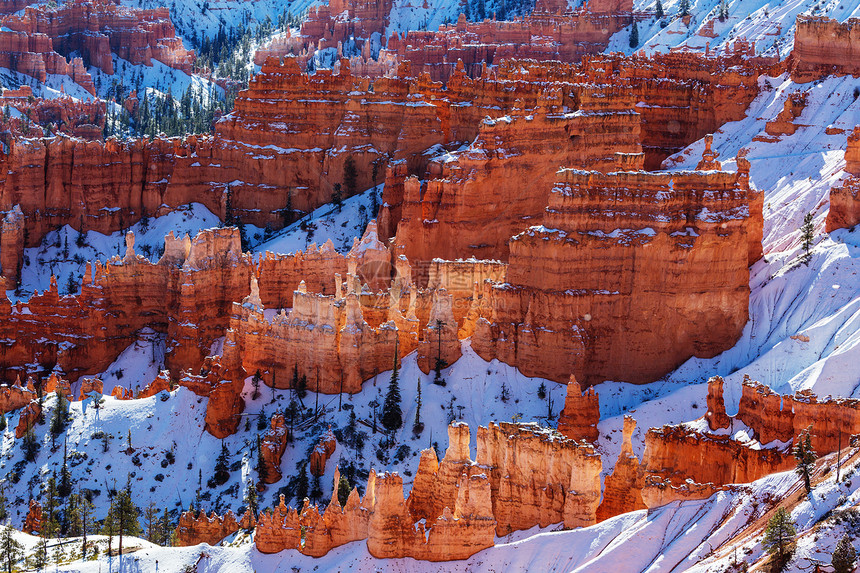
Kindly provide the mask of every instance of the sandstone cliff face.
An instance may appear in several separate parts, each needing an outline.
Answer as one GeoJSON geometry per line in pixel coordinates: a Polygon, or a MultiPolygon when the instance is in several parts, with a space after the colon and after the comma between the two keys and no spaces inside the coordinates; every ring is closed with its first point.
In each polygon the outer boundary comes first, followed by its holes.
{"type": "Polygon", "coordinates": [[[29,508],[23,528],[23,532],[33,535],[38,535],[41,531],[43,517],[41,505],[35,500],[30,500],[29,504],[29,508]]]}
{"type": "Polygon", "coordinates": [[[663,173],[633,172],[598,173],[567,169],[559,172],[559,180],[552,192],[542,224],[511,239],[507,284],[489,287],[473,339],[473,348],[486,359],[496,358],[516,366],[527,375],[566,380],[572,372],[587,384],[607,379],[646,383],[666,373],[691,356],[711,356],[734,344],[748,318],[750,235],[757,235],[758,219],[750,216],[755,192],[747,189],[738,174],[714,171],[663,173]],[[680,277],[667,291],[661,277],[667,272],[680,277]]]}
{"type": "Polygon", "coordinates": [[[860,76],[860,28],[857,24],[858,19],[850,19],[844,23],[825,17],[800,14],[797,17],[791,68],[792,79],[797,82],[809,82],[831,74],[860,76]]]}
{"type": "Polygon", "coordinates": [[[176,546],[189,546],[204,543],[211,545],[216,545],[223,539],[239,530],[239,525],[234,514],[229,512],[223,516],[218,516],[214,512],[209,516],[202,512],[196,518],[193,512],[185,511],[180,517],[176,532],[176,546]]]}
{"type": "Polygon", "coordinates": [[[326,463],[333,454],[337,446],[337,442],[333,433],[329,427],[328,431],[322,436],[310,455],[309,462],[309,468],[312,475],[320,476],[324,475],[326,463]]]}
{"type": "Polygon", "coordinates": [[[860,223],[860,127],[858,125],[848,137],[845,155],[846,166],[845,171],[851,175],[844,179],[839,186],[830,189],[830,208],[826,221],[826,232],[831,232],[839,228],[851,228],[860,223]]]}

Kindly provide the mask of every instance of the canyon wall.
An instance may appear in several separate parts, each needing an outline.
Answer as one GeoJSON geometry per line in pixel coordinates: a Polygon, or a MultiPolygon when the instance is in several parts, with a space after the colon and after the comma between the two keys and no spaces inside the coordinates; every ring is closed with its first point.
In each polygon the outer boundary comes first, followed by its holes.
{"type": "Polygon", "coordinates": [[[860,75],[860,19],[852,18],[843,23],[824,16],[813,16],[799,13],[796,20],[796,28],[794,40],[794,47],[791,58],[792,62],[791,73],[793,80],[800,83],[813,81],[829,75],[860,75]]]}
{"type": "Polygon", "coordinates": [[[641,382],[653,381],[691,356],[713,356],[734,344],[747,320],[749,264],[760,253],[760,244],[752,246],[748,236],[759,234],[760,218],[750,214],[759,194],[748,188],[742,174],[715,171],[660,173],[618,171],[609,174],[569,169],[560,171],[541,224],[510,239],[511,254],[505,284],[486,284],[472,347],[486,360],[497,358],[520,369],[524,374],[563,381],[573,373],[587,385],[608,379],[641,382]],[[668,274],[675,278],[670,289],[662,278],[668,274]]]}

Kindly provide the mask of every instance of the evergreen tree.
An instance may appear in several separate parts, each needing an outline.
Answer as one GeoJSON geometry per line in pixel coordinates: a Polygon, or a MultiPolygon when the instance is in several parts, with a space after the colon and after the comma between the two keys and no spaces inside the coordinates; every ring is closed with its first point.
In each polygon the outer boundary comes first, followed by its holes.
{"type": "Polygon", "coordinates": [[[0,482],[0,521],[5,521],[9,516],[7,508],[7,499],[5,495],[5,486],[0,482]]]}
{"type": "Polygon", "coordinates": [[[159,544],[165,546],[171,546],[172,535],[174,534],[174,527],[167,508],[164,508],[162,517],[159,523],[160,529],[159,544]]]}
{"type": "Polygon", "coordinates": [[[801,432],[797,438],[795,446],[793,449],[793,454],[796,460],[796,473],[803,478],[805,488],[807,495],[811,494],[811,475],[816,459],[816,453],[813,449],[811,443],[811,426],[801,432]]]}
{"type": "Polygon", "coordinates": [[[55,537],[59,529],[59,523],[57,517],[57,497],[56,476],[54,471],[48,479],[46,490],[46,502],[44,506],[42,525],[41,531],[48,537],[55,537]]]}
{"type": "Polygon", "coordinates": [[[60,474],[60,482],[58,486],[58,494],[62,499],[70,495],[72,489],[71,478],[71,474],[68,467],[67,448],[66,440],[64,441],[63,461],[60,474]]]}
{"type": "Polygon", "coordinates": [[[332,190],[332,196],[331,200],[335,207],[338,213],[341,211],[342,207],[343,196],[342,187],[340,183],[334,183],[332,190]]]}
{"type": "Polygon", "coordinates": [[[261,373],[259,368],[255,373],[252,379],[253,392],[252,395],[252,400],[257,400],[260,396],[259,386],[261,379],[261,373]]]}
{"type": "Polygon", "coordinates": [[[852,544],[849,536],[845,533],[838,543],[832,555],[831,564],[835,573],[850,573],[854,570],[854,566],[856,559],[856,552],[852,544]]]}
{"type": "Polygon", "coordinates": [[[44,569],[48,563],[48,554],[47,539],[45,536],[41,536],[37,544],[34,552],[32,556],[31,564],[33,568],[40,570],[44,569]]]}
{"type": "Polygon", "coordinates": [[[318,504],[322,498],[323,493],[322,490],[320,477],[317,475],[313,476],[311,491],[310,490],[310,500],[318,504]]]}
{"type": "Polygon", "coordinates": [[[663,6],[661,0],[657,0],[656,4],[656,8],[655,10],[657,19],[661,19],[664,17],[664,13],[663,6]]]}
{"type": "Polygon", "coordinates": [[[689,0],[682,0],[680,1],[679,10],[679,15],[682,17],[689,15],[689,11],[690,5],[689,0]]]}
{"type": "Polygon", "coordinates": [[[258,415],[257,420],[257,427],[256,425],[258,431],[265,431],[268,425],[268,420],[264,410],[261,410],[258,415]]]}
{"type": "Polygon", "coordinates": [[[342,507],[346,505],[348,498],[352,488],[351,487],[349,481],[345,476],[341,474],[337,486],[337,496],[339,502],[342,507]]]}
{"type": "Polygon", "coordinates": [[[305,463],[300,468],[296,486],[296,500],[297,506],[301,507],[306,497],[307,499],[309,492],[309,480],[307,474],[307,464],[305,463]]]}
{"type": "Polygon", "coordinates": [[[157,543],[160,537],[160,519],[159,510],[154,501],[150,501],[143,513],[145,530],[147,540],[153,543],[157,543]]]}
{"type": "Polygon", "coordinates": [[[391,376],[383,407],[381,421],[384,428],[390,432],[393,432],[402,426],[401,397],[399,387],[399,373],[397,349],[395,349],[394,367],[391,376]]]}
{"type": "Polygon", "coordinates": [[[258,478],[260,482],[265,482],[268,477],[268,469],[262,452],[261,441],[258,435],[256,440],[257,458],[257,462],[256,467],[258,478]]]}
{"type": "Polygon", "coordinates": [[[0,413],[0,432],[4,432],[6,430],[7,426],[7,421],[5,417],[5,413],[0,413]]]}
{"type": "Polygon", "coordinates": [[[38,454],[40,447],[40,445],[36,438],[34,433],[31,427],[26,433],[22,441],[22,449],[24,453],[24,459],[29,462],[34,462],[38,454]]]}
{"type": "Polygon", "coordinates": [[[631,29],[629,40],[629,44],[630,48],[634,48],[638,47],[639,43],[639,36],[638,27],[636,22],[634,19],[633,25],[631,29]]]}
{"type": "Polygon", "coordinates": [[[793,522],[789,513],[784,507],[780,507],[768,522],[762,542],[763,547],[770,555],[775,555],[777,570],[781,570],[790,555],[791,547],[796,533],[793,522]]]}
{"type": "Polygon", "coordinates": [[[357,188],[357,170],[355,162],[351,154],[349,155],[344,162],[343,173],[343,183],[348,197],[355,195],[357,188]]]}
{"type": "Polygon", "coordinates": [[[421,384],[421,380],[419,376],[417,384],[416,410],[415,419],[413,423],[413,432],[416,436],[422,433],[425,425],[421,422],[420,415],[422,405],[421,384]]]}
{"type": "Polygon", "coordinates": [[[307,395],[307,383],[308,383],[306,375],[302,374],[298,381],[296,388],[296,394],[300,401],[307,395]]]}
{"type": "Polygon", "coordinates": [[[56,437],[63,433],[67,426],[69,419],[69,407],[68,402],[61,392],[57,391],[56,393],[57,401],[52,417],[50,425],[50,431],[52,438],[52,446],[55,442],[56,437]]]}
{"type": "Polygon", "coordinates": [[[231,226],[235,224],[234,217],[232,201],[232,188],[228,185],[226,189],[225,208],[225,213],[224,222],[225,226],[231,226]]]}
{"type": "Polygon", "coordinates": [[[251,480],[249,479],[246,489],[245,499],[245,503],[247,507],[251,512],[253,516],[256,516],[258,512],[258,499],[257,492],[256,488],[251,480]]]}
{"type": "Polygon", "coordinates": [[[228,450],[227,450],[225,442],[222,440],[221,452],[216,460],[214,471],[214,479],[216,484],[220,486],[227,482],[229,478],[229,459],[230,455],[228,450]]]}
{"type": "Polygon", "coordinates": [[[0,558],[6,573],[12,573],[13,567],[24,555],[24,548],[21,543],[14,539],[12,532],[14,531],[11,525],[7,524],[0,532],[0,558]]]}
{"type": "Polygon", "coordinates": [[[811,253],[814,237],[814,232],[813,217],[812,213],[807,213],[804,217],[804,221],[801,230],[802,246],[803,252],[800,257],[801,261],[804,265],[808,266],[812,258],[811,253]]]}

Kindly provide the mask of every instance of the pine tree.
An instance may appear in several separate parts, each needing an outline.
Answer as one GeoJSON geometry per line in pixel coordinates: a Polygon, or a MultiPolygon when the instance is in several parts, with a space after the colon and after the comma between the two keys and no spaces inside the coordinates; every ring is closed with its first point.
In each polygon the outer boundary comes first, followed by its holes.
{"type": "Polygon", "coordinates": [[[638,27],[636,22],[634,19],[633,25],[631,29],[629,40],[629,44],[630,48],[634,48],[638,47],[639,43],[639,36],[638,27]]]}
{"type": "Polygon", "coordinates": [[[344,162],[343,173],[343,183],[348,197],[355,195],[357,188],[357,170],[355,162],[351,154],[349,155],[344,162]]]}
{"type": "Polygon", "coordinates": [[[159,540],[159,544],[163,546],[169,546],[171,543],[171,538],[174,532],[174,527],[167,508],[164,508],[162,517],[159,523],[160,531],[159,540]]]}
{"type": "Polygon", "coordinates": [[[768,554],[775,555],[776,562],[778,570],[783,567],[790,553],[792,543],[796,534],[793,522],[789,513],[784,507],[780,507],[768,522],[762,542],[762,547],[766,550],[768,554]]]}
{"type": "Polygon", "coordinates": [[[43,507],[44,507],[42,526],[42,533],[47,537],[54,537],[59,529],[59,524],[57,518],[57,497],[56,476],[53,471],[51,475],[48,479],[46,490],[46,502],[43,507]]]}
{"type": "Polygon", "coordinates": [[[259,386],[261,379],[261,373],[259,368],[255,373],[252,379],[253,392],[252,395],[252,400],[257,400],[260,396],[259,386]]]}
{"type": "Polygon", "coordinates": [[[337,496],[339,502],[342,507],[346,505],[348,498],[352,488],[351,487],[349,481],[345,476],[341,474],[337,486],[337,496]]]}
{"type": "Polygon", "coordinates": [[[831,564],[835,573],[850,573],[854,570],[854,566],[856,559],[856,552],[852,544],[849,536],[845,533],[838,543],[832,555],[831,564]]]}
{"type": "Polygon", "coordinates": [[[797,438],[793,453],[796,460],[796,473],[803,478],[805,488],[807,495],[811,494],[811,475],[816,458],[816,453],[813,449],[811,443],[811,426],[802,431],[797,438]]]}
{"type": "Polygon", "coordinates": [[[57,391],[56,393],[57,401],[52,417],[50,427],[50,431],[52,438],[52,446],[55,442],[56,437],[63,433],[67,426],[69,419],[69,409],[68,402],[61,392],[57,391]]]}
{"type": "Polygon", "coordinates": [[[34,462],[38,454],[40,447],[40,445],[36,438],[34,433],[31,427],[26,433],[22,441],[22,449],[24,453],[24,459],[29,462],[34,462]]]}
{"type": "Polygon", "coordinates": [[[664,17],[664,13],[663,6],[661,0],[657,0],[656,4],[656,8],[655,10],[657,19],[661,19],[664,17]]]}
{"type": "Polygon", "coordinates": [[[44,569],[48,563],[48,554],[47,539],[45,536],[41,536],[37,544],[33,554],[31,563],[32,567],[38,570],[44,569]]]}
{"type": "Polygon", "coordinates": [[[7,508],[7,499],[5,493],[5,486],[0,482],[0,522],[5,521],[9,516],[7,508]]]}
{"type": "Polygon", "coordinates": [[[394,432],[402,426],[401,397],[399,387],[399,373],[397,349],[395,349],[394,365],[385,399],[383,405],[381,421],[384,428],[390,432],[394,432]]]}
{"type": "Polygon", "coordinates": [[[343,196],[342,187],[340,183],[334,183],[332,190],[332,196],[331,200],[335,207],[338,213],[341,211],[342,207],[343,196]]]}
{"type": "Polygon", "coordinates": [[[220,486],[227,482],[229,478],[229,459],[230,455],[228,450],[227,450],[225,442],[222,440],[221,452],[216,460],[214,471],[214,479],[216,484],[220,486]]]}
{"type": "Polygon", "coordinates": [[[160,521],[159,510],[154,501],[150,501],[150,502],[144,511],[144,523],[146,536],[147,540],[156,544],[160,536],[160,521]]]}
{"type": "Polygon", "coordinates": [[[13,567],[24,555],[24,548],[21,543],[14,539],[12,532],[14,531],[11,525],[6,524],[0,532],[0,557],[4,566],[6,573],[12,573],[13,567]]]}
{"type": "Polygon", "coordinates": [[[233,196],[231,187],[229,185],[226,187],[225,208],[224,226],[230,226],[234,225],[234,215],[232,201],[232,196],[233,196]]]}
{"type": "Polygon", "coordinates": [[[57,492],[60,497],[63,498],[68,497],[72,489],[71,478],[71,474],[68,467],[67,448],[66,440],[64,443],[63,461],[60,474],[60,481],[57,492]]]}
{"type": "Polygon", "coordinates": [[[268,470],[262,450],[261,442],[258,435],[256,441],[257,456],[257,460],[256,469],[258,476],[259,482],[265,482],[268,477],[268,470]]]}
{"type": "Polygon", "coordinates": [[[811,261],[811,251],[813,244],[814,236],[813,213],[807,213],[804,217],[804,221],[801,230],[802,246],[803,252],[800,257],[801,261],[804,265],[808,266],[811,261]]]}
{"type": "Polygon", "coordinates": [[[680,1],[679,10],[679,15],[682,17],[689,15],[689,11],[690,5],[689,0],[682,0],[680,1]]]}
{"type": "Polygon", "coordinates": [[[416,436],[421,434],[424,428],[424,424],[421,422],[420,415],[422,405],[421,384],[421,379],[418,377],[417,386],[416,409],[415,419],[413,423],[413,432],[416,436]]]}
{"type": "Polygon", "coordinates": [[[258,499],[257,492],[256,488],[251,480],[249,479],[246,489],[245,499],[245,503],[247,507],[251,512],[252,516],[256,516],[258,512],[258,499]]]}
{"type": "Polygon", "coordinates": [[[307,474],[307,464],[303,464],[300,469],[296,485],[296,503],[300,508],[303,503],[305,498],[307,498],[309,493],[309,480],[307,474]]]}
{"type": "Polygon", "coordinates": [[[314,502],[318,504],[321,499],[323,494],[321,485],[321,481],[319,476],[314,474],[312,481],[312,485],[309,498],[314,502]]]}
{"type": "Polygon", "coordinates": [[[5,413],[0,413],[0,432],[4,432],[6,430],[7,426],[7,421],[5,417],[5,413]]]}
{"type": "Polygon", "coordinates": [[[257,417],[257,424],[256,426],[258,431],[265,431],[268,425],[268,420],[264,410],[261,410],[257,417]]]}

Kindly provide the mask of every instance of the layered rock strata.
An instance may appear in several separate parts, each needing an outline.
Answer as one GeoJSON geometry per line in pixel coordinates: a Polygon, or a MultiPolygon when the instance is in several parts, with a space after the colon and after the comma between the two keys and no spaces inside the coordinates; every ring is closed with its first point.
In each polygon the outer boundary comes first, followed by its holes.
{"type": "Polygon", "coordinates": [[[851,228],[860,223],[860,126],[856,126],[848,137],[845,154],[845,170],[848,174],[839,185],[830,189],[830,207],[826,221],[826,232],[831,232],[840,228],[851,228]]]}

